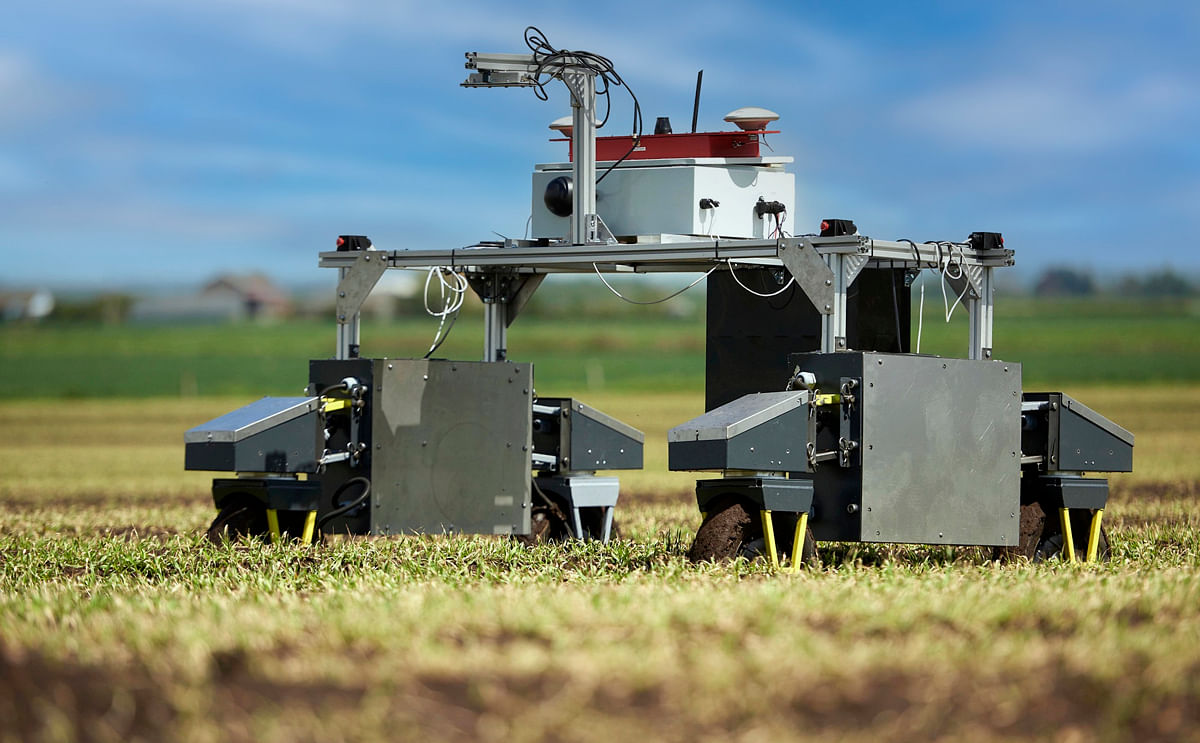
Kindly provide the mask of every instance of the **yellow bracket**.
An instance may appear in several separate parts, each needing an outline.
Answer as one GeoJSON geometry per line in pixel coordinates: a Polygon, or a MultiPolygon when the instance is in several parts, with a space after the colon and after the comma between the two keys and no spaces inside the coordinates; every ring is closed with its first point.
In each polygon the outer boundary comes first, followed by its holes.
{"type": "Polygon", "coordinates": [[[818,406],[840,405],[842,401],[842,398],[840,394],[819,394],[814,397],[813,405],[818,406]]]}
{"type": "Polygon", "coordinates": [[[340,410],[348,408],[350,405],[350,400],[343,398],[334,398],[324,397],[322,399],[324,412],[327,414],[340,410]]]}
{"type": "MultiPolygon", "coordinates": [[[[1087,548],[1085,558],[1086,562],[1097,562],[1102,520],[1104,509],[1096,509],[1092,516],[1090,524],[1087,548]]],[[[1069,562],[1076,562],[1076,556],[1068,508],[1060,508],[1060,515],[1064,545],[1064,552],[1069,562]]]]}
{"type": "Polygon", "coordinates": [[[1089,538],[1086,558],[1088,562],[1095,562],[1098,556],[1098,552],[1101,530],[1101,525],[1104,509],[1097,509],[1092,516],[1089,534],[1089,538]]]}
{"type": "Polygon", "coordinates": [[[775,540],[772,517],[772,511],[763,509],[761,512],[761,516],[763,524],[765,544],[770,564],[773,570],[779,571],[779,564],[778,557],[775,546],[775,540]]]}
{"type": "Polygon", "coordinates": [[[275,509],[267,509],[267,517],[269,530],[272,544],[280,541],[281,536],[277,512],[275,509]]]}
{"type": "MultiPolygon", "coordinates": [[[[782,571],[791,574],[798,572],[802,556],[803,541],[807,532],[808,512],[800,513],[793,542],[790,567],[782,571]]],[[[761,513],[764,532],[764,538],[770,564],[773,570],[781,572],[773,526],[772,511],[764,509],[761,513]]]]}
{"type": "Polygon", "coordinates": [[[302,542],[307,545],[311,543],[313,538],[317,512],[314,510],[307,513],[303,529],[302,542]]]}

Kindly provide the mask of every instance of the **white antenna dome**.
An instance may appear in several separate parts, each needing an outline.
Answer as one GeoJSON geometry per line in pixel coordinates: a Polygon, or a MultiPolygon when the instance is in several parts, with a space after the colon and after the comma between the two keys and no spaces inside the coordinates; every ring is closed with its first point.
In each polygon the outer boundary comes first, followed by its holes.
{"type": "Polygon", "coordinates": [[[778,120],[779,114],[764,108],[751,106],[737,109],[729,113],[724,117],[725,121],[733,123],[743,130],[750,131],[764,130],[770,122],[778,120]]]}

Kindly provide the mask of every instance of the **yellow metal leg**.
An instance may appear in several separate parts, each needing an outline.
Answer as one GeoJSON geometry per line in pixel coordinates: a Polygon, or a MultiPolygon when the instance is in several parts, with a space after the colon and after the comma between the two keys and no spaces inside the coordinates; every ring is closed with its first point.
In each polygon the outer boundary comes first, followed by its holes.
{"type": "Polygon", "coordinates": [[[278,542],[281,538],[277,512],[275,509],[267,509],[267,517],[270,535],[272,543],[278,542]]]}
{"type": "Polygon", "coordinates": [[[802,561],[804,540],[806,540],[808,513],[803,511],[799,516],[793,541],[793,546],[791,554],[791,564],[789,572],[794,573],[798,572],[802,561]]]}
{"type": "Polygon", "coordinates": [[[303,529],[302,540],[304,544],[309,544],[312,542],[316,520],[317,511],[313,510],[307,513],[303,529]]]}
{"type": "Polygon", "coordinates": [[[1101,530],[1101,525],[1104,509],[1097,509],[1094,513],[1091,522],[1086,558],[1087,562],[1095,562],[1098,556],[1098,552],[1101,530]]]}
{"type": "Polygon", "coordinates": [[[766,548],[772,569],[777,570],[780,568],[775,545],[775,540],[772,517],[772,512],[768,510],[762,510],[762,515],[765,543],[766,548]]]}
{"type": "Polygon", "coordinates": [[[1060,509],[1060,517],[1062,526],[1063,546],[1063,550],[1068,562],[1074,563],[1076,559],[1073,538],[1069,513],[1069,509],[1064,507],[1060,509]]]}

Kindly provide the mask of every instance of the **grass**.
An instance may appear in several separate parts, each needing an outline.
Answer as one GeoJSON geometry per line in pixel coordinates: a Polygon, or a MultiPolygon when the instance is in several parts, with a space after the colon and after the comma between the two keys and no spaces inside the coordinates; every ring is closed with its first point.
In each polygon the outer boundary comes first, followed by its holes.
{"type": "Polygon", "coordinates": [[[1109,512],[1114,560],[1101,566],[993,564],[981,550],[877,545],[825,546],[825,567],[793,576],[771,575],[761,561],[692,566],[683,557],[698,522],[688,474],[665,474],[665,429],[699,412],[700,395],[596,392],[585,400],[647,431],[647,471],[622,474],[622,542],[521,548],[506,540],[482,537],[343,540],[310,549],[259,544],[209,546],[199,534],[212,515],[205,474],[182,472],[182,430],[246,401],[240,397],[0,402],[0,427],[9,432],[0,490],[0,740],[363,740],[428,738],[458,740],[767,740],[771,739],[1102,740],[1190,739],[1200,723],[1200,461],[1200,387],[1181,385],[1067,386],[1066,390],[1136,432],[1136,473],[1115,477],[1109,512]]]}

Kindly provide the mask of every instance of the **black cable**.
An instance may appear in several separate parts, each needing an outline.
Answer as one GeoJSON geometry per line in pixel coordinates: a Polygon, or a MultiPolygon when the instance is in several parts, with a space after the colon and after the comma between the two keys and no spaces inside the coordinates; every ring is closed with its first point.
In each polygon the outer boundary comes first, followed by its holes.
{"type": "Polygon", "coordinates": [[[607,122],[611,113],[610,87],[615,86],[624,87],[631,97],[633,104],[632,143],[628,151],[604,171],[596,181],[597,185],[636,150],[643,132],[643,120],[639,100],[616,70],[611,60],[595,53],[583,51],[560,50],[551,45],[542,31],[534,26],[528,26],[524,31],[525,42],[533,54],[537,67],[533,75],[535,94],[540,100],[549,100],[542,78],[543,74],[559,78],[566,67],[565,60],[570,59],[573,66],[581,67],[593,73],[598,81],[596,96],[605,100],[605,115],[597,125],[601,129],[607,122]]]}
{"type": "Polygon", "coordinates": [[[369,479],[363,476],[358,476],[350,479],[341,484],[335,491],[331,500],[333,504],[337,504],[339,496],[355,483],[362,483],[364,487],[363,492],[351,502],[335,509],[324,515],[317,523],[318,532],[330,521],[347,513],[365,502],[370,493],[371,488],[369,479]]]}
{"type": "Polygon", "coordinates": [[[422,358],[429,359],[432,355],[444,342],[448,337],[460,312],[456,310],[451,317],[450,322],[442,335],[431,348],[422,358]]]}
{"type": "Polygon", "coordinates": [[[890,269],[892,294],[897,335],[898,353],[904,353],[903,342],[901,330],[899,304],[898,303],[898,293],[896,283],[896,277],[895,268],[890,269]]]}

